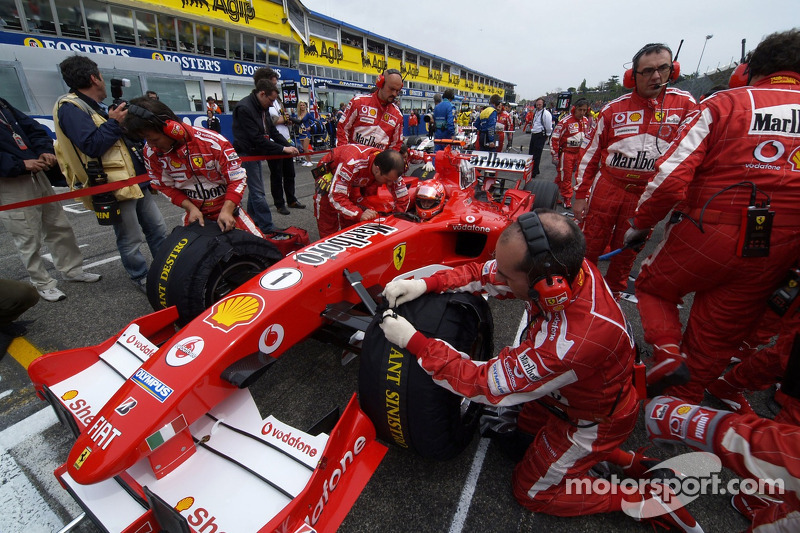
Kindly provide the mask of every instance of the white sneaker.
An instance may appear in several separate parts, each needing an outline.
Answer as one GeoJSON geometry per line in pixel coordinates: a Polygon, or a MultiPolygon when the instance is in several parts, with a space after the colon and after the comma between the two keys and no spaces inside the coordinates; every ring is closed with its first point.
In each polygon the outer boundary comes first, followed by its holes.
{"type": "Polygon", "coordinates": [[[314,166],[314,163],[310,161],[306,161],[301,165],[305,167],[310,167],[314,166]]]}
{"type": "Polygon", "coordinates": [[[49,289],[38,289],[39,295],[45,300],[51,302],[55,302],[60,301],[66,299],[66,296],[63,292],[56,288],[51,288],[49,289]]]}
{"type": "Polygon", "coordinates": [[[76,282],[93,283],[99,281],[102,277],[101,275],[93,273],[85,272],[81,272],[79,275],[71,277],[64,277],[68,281],[76,282]]]}

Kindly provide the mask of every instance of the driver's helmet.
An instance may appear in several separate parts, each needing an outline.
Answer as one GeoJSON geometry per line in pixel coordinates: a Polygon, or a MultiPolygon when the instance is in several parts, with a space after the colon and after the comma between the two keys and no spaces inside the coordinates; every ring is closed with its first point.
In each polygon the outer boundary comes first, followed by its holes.
{"type": "Polygon", "coordinates": [[[445,189],[441,182],[437,180],[428,180],[418,187],[416,195],[416,213],[422,220],[428,220],[441,212],[444,208],[445,194],[445,189]]]}

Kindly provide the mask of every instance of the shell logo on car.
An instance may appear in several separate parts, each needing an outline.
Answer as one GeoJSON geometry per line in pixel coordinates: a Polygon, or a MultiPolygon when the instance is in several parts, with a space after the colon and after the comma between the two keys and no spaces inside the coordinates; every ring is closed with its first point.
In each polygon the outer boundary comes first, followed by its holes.
{"type": "Polygon", "coordinates": [[[255,320],[264,308],[264,302],[261,296],[253,294],[239,294],[223,300],[213,306],[208,316],[203,319],[203,321],[215,328],[227,332],[231,331],[235,327],[248,324],[255,320]]]}

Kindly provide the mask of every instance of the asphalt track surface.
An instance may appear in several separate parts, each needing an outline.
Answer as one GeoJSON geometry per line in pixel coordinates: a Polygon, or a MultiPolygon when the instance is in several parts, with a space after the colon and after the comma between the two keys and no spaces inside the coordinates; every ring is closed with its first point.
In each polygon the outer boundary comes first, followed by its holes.
{"type": "MultiPolygon", "coordinates": [[[[97,225],[93,215],[71,201],[63,202],[83,252],[86,270],[104,275],[97,284],[58,283],[69,298],[57,303],[42,301],[22,316],[30,332],[23,338],[15,340],[7,354],[7,341],[0,346],[0,487],[0,532],[56,532],[82,512],[56,481],[51,471],[65,460],[73,439],[67,429],[57,424],[50,408],[36,397],[25,372],[26,365],[39,354],[100,343],[135,318],[151,311],[147,298],[132,285],[120,263],[111,229],[97,225]]],[[[341,526],[341,532],[408,531],[439,532],[561,531],[652,531],[651,525],[637,523],[621,513],[565,518],[531,513],[518,505],[511,495],[511,473],[515,462],[489,441],[475,437],[467,449],[452,461],[437,463],[423,460],[399,448],[392,447],[341,526]]],[[[251,390],[263,416],[271,414],[302,429],[311,425],[324,413],[337,406],[343,407],[357,387],[358,362],[341,365],[341,350],[310,339],[289,350],[251,390]]],[[[729,532],[747,529],[748,522],[729,507],[730,495],[702,495],[688,506],[706,532],[729,532]]],[[[293,209],[288,217],[272,212],[276,225],[306,227],[313,241],[318,235],[311,210],[312,180],[309,169],[297,165],[297,193],[306,210],[293,209]]],[[[495,351],[513,341],[522,311],[521,302],[490,302],[495,321],[495,351]]],[[[0,271],[5,279],[28,279],[8,233],[0,226],[0,271]]],[[[179,224],[182,211],[160,195],[156,198],[170,228],[179,224]]],[[[625,447],[634,450],[648,444],[640,421],[625,447]]],[[[634,303],[622,302],[623,308],[641,341],[641,327],[634,303]]],[[[755,397],[754,407],[761,415],[770,415],[765,394],[755,397]]],[[[545,156],[540,179],[553,180],[556,170],[545,156]]],[[[529,136],[517,133],[514,146],[526,153],[529,136]]],[[[663,233],[660,227],[638,260],[650,253],[663,233]]],[[[75,530],[87,533],[100,530],[85,520],[75,530]]],[[[651,453],[662,458],[687,451],[671,452],[655,449],[651,453]]],[[[684,321],[692,299],[688,299],[682,312],[684,321]]],[[[730,472],[723,470],[723,481],[730,479],[730,472]]]]}

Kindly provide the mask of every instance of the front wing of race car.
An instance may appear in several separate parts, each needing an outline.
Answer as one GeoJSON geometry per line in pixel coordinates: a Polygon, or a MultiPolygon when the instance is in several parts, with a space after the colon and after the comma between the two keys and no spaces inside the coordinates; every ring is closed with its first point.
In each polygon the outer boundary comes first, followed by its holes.
{"type": "MultiPolygon", "coordinates": [[[[157,477],[158,465],[152,465],[152,454],[115,477],[87,485],[75,482],[66,463],[56,470],[56,476],[96,524],[108,531],[135,532],[160,531],[335,531],[384,456],[386,447],[375,441],[375,430],[353,396],[329,434],[312,434],[286,424],[273,417],[262,418],[248,390],[237,390],[188,427],[177,419],[146,439],[154,447],[183,447],[192,454],[166,476],[157,477]]],[[[145,323],[133,321],[119,335],[100,345],[70,352],[80,369],[42,389],[62,420],[71,420],[75,431],[103,431],[104,425],[97,425],[97,411],[138,368],[143,359],[158,351],[144,333],[158,337],[157,323],[149,314],[145,323]]],[[[132,397],[120,403],[115,412],[126,415],[143,407],[132,397]]],[[[97,444],[112,444],[118,430],[111,426],[97,444]]],[[[88,449],[71,465],[76,469],[93,451],[88,449]]],[[[170,308],[161,313],[164,320],[175,319],[170,308]]]]}

